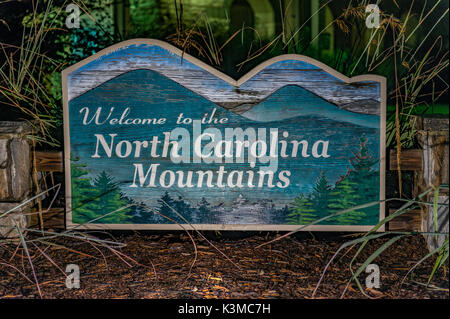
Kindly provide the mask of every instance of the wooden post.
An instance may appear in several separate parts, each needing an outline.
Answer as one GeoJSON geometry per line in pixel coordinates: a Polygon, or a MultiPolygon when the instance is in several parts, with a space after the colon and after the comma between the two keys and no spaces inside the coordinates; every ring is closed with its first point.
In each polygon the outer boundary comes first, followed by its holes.
{"type": "MultiPolygon", "coordinates": [[[[403,171],[414,171],[414,187],[413,196],[417,196],[417,176],[422,174],[423,167],[423,151],[420,149],[406,149],[401,151],[400,158],[400,169],[403,171]]],[[[388,223],[388,227],[390,231],[421,231],[422,227],[422,209],[414,209],[395,218],[388,223]]],[[[395,149],[391,149],[389,159],[389,169],[394,171],[398,170],[397,153],[395,149]]],[[[390,208],[389,211],[389,215],[391,215],[397,211],[397,209],[390,208]]]]}
{"type": "MultiPolygon", "coordinates": [[[[431,232],[435,232],[437,227],[437,232],[449,233],[449,210],[448,205],[449,199],[448,191],[449,177],[449,121],[448,117],[416,117],[417,138],[419,143],[423,149],[422,162],[423,160],[423,167],[422,171],[417,172],[417,191],[419,194],[432,187],[438,187],[446,183],[446,188],[440,187],[438,202],[447,206],[438,206],[437,219],[437,226],[435,222],[432,205],[424,205],[422,217],[422,231],[431,232]]],[[[430,250],[434,249],[444,244],[445,236],[426,236],[428,246],[430,250]]],[[[433,201],[434,192],[427,195],[426,201],[431,202],[433,201]]]]}

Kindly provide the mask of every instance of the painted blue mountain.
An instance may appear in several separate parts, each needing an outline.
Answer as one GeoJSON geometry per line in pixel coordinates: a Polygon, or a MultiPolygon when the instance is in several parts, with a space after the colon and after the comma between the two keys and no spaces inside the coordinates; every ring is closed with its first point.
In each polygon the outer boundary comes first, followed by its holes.
{"type": "Polygon", "coordinates": [[[344,110],[330,103],[311,92],[297,85],[288,85],[278,90],[270,95],[265,99],[249,110],[239,115],[249,119],[260,122],[271,122],[282,121],[286,119],[303,116],[313,116],[331,119],[333,121],[350,123],[361,126],[372,128],[379,128],[380,117],[374,115],[360,114],[344,110]]]}
{"type": "Polygon", "coordinates": [[[380,114],[380,84],[378,79],[350,83],[342,76],[338,76],[331,69],[317,61],[309,60],[309,62],[299,60],[299,56],[286,55],[275,58],[266,62],[264,67],[258,67],[239,80],[235,80],[168,44],[155,40],[137,39],[119,43],[94,56],[87,63],[83,61],[76,65],[72,66],[67,74],[68,88],[67,96],[69,101],[106,82],[122,74],[135,70],[146,69],[155,71],[213,102],[226,108],[233,108],[244,104],[255,105],[280,89],[288,85],[298,85],[345,110],[349,110],[363,114],[380,114]]]}

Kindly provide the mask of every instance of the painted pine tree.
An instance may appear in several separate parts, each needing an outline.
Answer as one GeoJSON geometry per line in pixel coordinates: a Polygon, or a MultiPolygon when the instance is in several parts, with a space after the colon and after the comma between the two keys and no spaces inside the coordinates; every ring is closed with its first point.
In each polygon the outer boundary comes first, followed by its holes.
{"type": "Polygon", "coordinates": [[[100,200],[97,192],[92,186],[91,179],[88,175],[89,171],[86,164],[82,163],[79,163],[79,158],[75,157],[71,154],[71,177],[72,183],[71,188],[72,196],[72,200],[71,204],[73,220],[74,223],[85,223],[90,221],[97,217],[96,213],[99,209],[100,205],[100,200]]]}
{"type": "MultiPolygon", "coordinates": [[[[342,179],[331,192],[330,195],[328,205],[330,213],[334,213],[342,210],[350,208],[357,205],[358,195],[355,191],[357,185],[346,178],[342,179]]],[[[331,219],[335,222],[340,225],[352,225],[357,224],[367,215],[363,212],[357,211],[352,211],[336,216],[331,219]]]]}
{"type": "MultiPolygon", "coordinates": [[[[159,215],[157,215],[149,209],[147,209],[145,204],[143,201],[138,204],[130,207],[131,211],[129,215],[131,216],[131,221],[132,223],[141,224],[151,224],[155,223],[156,220],[159,220],[159,215]]],[[[132,202],[133,201],[129,198],[125,198],[130,202],[132,202]]]]}
{"type": "Polygon", "coordinates": [[[370,152],[368,145],[367,147],[368,138],[363,133],[360,139],[360,148],[358,153],[354,154],[354,158],[350,159],[353,168],[352,171],[364,172],[368,173],[373,171],[373,167],[378,161],[370,152]]]}
{"type": "Polygon", "coordinates": [[[164,216],[164,223],[171,223],[171,222],[168,218],[169,218],[178,222],[182,222],[182,221],[177,215],[174,211],[177,205],[176,200],[173,199],[170,195],[168,191],[165,191],[164,195],[159,199],[157,201],[159,206],[158,206],[156,210],[163,216],[164,216]]]}
{"type": "Polygon", "coordinates": [[[328,204],[331,187],[323,171],[321,171],[319,176],[317,179],[311,195],[312,206],[319,218],[321,218],[329,215],[328,208],[328,204]]]}
{"type": "MultiPolygon", "coordinates": [[[[191,207],[190,203],[184,200],[182,196],[178,196],[178,199],[174,200],[174,208],[176,212],[177,212],[190,222],[192,223],[196,218],[195,215],[195,210],[191,207]]],[[[186,222],[181,219],[179,220],[184,222],[182,223],[186,222]]]]}
{"type": "Polygon", "coordinates": [[[290,211],[288,215],[287,221],[291,224],[295,224],[302,225],[308,224],[317,219],[318,219],[317,214],[316,216],[315,211],[312,207],[312,203],[304,194],[300,194],[300,195],[296,197],[293,203],[290,211]]]}
{"type": "MultiPolygon", "coordinates": [[[[358,205],[379,200],[379,189],[380,187],[379,172],[376,165],[379,161],[371,153],[367,144],[368,140],[366,136],[362,135],[360,139],[360,146],[359,150],[350,161],[351,165],[350,171],[347,175],[348,180],[358,186],[354,190],[358,196],[355,201],[355,204],[358,205]]],[[[372,224],[378,222],[379,210],[379,206],[377,205],[363,209],[370,221],[367,221],[372,224]]]]}
{"type": "Polygon", "coordinates": [[[199,203],[197,208],[198,212],[198,218],[199,220],[194,222],[200,222],[211,219],[211,206],[209,202],[207,201],[205,197],[202,197],[201,201],[199,203]]]}
{"type": "MultiPolygon", "coordinates": [[[[100,199],[99,204],[99,210],[96,217],[99,217],[115,211],[130,204],[130,203],[121,192],[117,184],[110,175],[109,175],[103,170],[94,180],[93,186],[98,193],[100,199]]],[[[130,214],[132,210],[128,207],[112,214],[106,216],[99,219],[99,223],[127,223],[131,222],[131,218],[130,214]]]]}

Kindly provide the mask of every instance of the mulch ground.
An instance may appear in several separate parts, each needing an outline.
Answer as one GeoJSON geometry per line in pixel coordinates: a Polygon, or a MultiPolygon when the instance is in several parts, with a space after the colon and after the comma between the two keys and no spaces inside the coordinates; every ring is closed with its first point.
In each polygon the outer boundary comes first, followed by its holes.
{"type": "MultiPolygon", "coordinates": [[[[313,298],[340,298],[351,276],[349,264],[356,249],[341,255],[332,263],[314,297],[313,292],[327,263],[340,246],[351,238],[340,236],[329,237],[322,235],[304,233],[297,237],[286,238],[260,248],[255,247],[279,236],[274,233],[258,233],[246,238],[231,238],[227,235],[211,236],[206,240],[195,234],[195,246],[185,232],[173,233],[119,235],[115,239],[127,245],[121,249],[113,250],[77,240],[57,240],[59,246],[36,242],[28,245],[36,275],[43,298],[313,298]],[[67,264],[78,264],[80,271],[81,289],[66,289],[64,272],[67,264]]],[[[379,265],[381,276],[379,289],[366,289],[366,293],[375,298],[449,298],[448,287],[448,273],[438,270],[432,285],[445,290],[430,289],[419,283],[426,283],[433,267],[434,259],[427,261],[415,269],[413,277],[409,276],[400,284],[410,268],[427,253],[425,242],[421,236],[412,236],[400,240],[372,262],[379,265]]],[[[2,245],[0,249],[0,298],[40,298],[30,265],[24,250],[13,245],[2,245]]],[[[365,259],[389,239],[378,239],[371,242],[356,260],[355,271],[365,259]]],[[[345,293],[344,298],[366,298],[355,283],[351,283],[345,293]]],[[[363,271],[359,278],[364,287],[367,274],[363,271]]],[[[110,239],[103,234],[101,239],[110,239]]]]}

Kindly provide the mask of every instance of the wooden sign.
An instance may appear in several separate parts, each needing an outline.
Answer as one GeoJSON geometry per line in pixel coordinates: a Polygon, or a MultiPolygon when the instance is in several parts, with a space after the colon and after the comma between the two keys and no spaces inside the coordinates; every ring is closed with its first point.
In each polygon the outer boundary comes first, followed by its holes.
{"type": "MultiPolygon", "coordinates": [[[[332,213],[366,203],[384,199],[385,149],[385,79],[379,76],[367,75],[349,78],[313,59],[298,55],[284,55],[266,61],[237,81],[200,61],[161,41],[140,39],[121,42],[63,71],[67,227],[106,229],[178,229],[195,227],[199,229],[258,230],[291,230],[332,213]]],[[[368,208],[354,210],[323,221],[305,230],[367,231],[384,216],[384,207],[383,203],[368,208]]]]}

